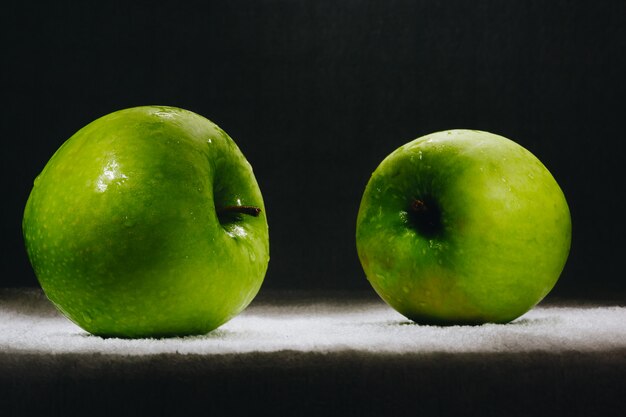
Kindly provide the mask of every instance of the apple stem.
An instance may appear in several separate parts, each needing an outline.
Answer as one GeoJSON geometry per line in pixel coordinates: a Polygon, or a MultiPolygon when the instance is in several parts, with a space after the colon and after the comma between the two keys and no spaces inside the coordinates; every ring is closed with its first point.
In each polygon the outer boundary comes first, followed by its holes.
{"type": "Polygon", "coordinates": [[[442,231],[441,216],[441,211],[436,202],[430,200],[414,199],[410,204],[409,211],[411,214],[412,224],[422,233],[426,235],[434,236],[442,231]]]}
{"type": "Polygon", "coordinates": [[[241,205],[230,205],[232,206],[227,206],[217,209],[218,215],[229,213],[246,214],[254,217],[258,217],[261,211],[260,207],[241,205]]]}
{"type": "Polygon", "coordinates": [[[414,199],[416,200],[413,200],[410,206],[411,211],[415,213],[425,213],[429,211],[428,207],[424,202],[424,201],[418,199],[414,199]]]}

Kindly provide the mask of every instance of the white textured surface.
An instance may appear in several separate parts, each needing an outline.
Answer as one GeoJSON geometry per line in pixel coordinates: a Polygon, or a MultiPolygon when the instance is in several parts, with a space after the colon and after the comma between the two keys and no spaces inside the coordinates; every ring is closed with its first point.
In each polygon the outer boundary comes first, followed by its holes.
{"type": "Polygon", "coordinates": [[[526,352],[537,351],[560,352],[594,352],[626,349],[626,307],[585,305],[575,306],[539,306],[512,323],[505,325],[464,326],[442,327],[415,325],[374,297],[350,297],[345,295],[289,296],[280,293],[257,300],[241,315],[206,336],[155,340],[149,339],[137,340],[103,339],[88,334],[60,315],[37,290],[3,290],[0,294],[0,352],[47,353],[93,353],[131,355],[170,353],[193,354],[220,354],[281,351],[330,352],[347,350],[390,353],[475,352],[526,352]]]}

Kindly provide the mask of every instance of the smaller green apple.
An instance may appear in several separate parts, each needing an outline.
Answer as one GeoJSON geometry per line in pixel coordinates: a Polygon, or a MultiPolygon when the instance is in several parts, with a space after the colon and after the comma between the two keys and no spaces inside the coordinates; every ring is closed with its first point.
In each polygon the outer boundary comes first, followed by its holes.
{"type": "Polygon", "coordinates": [[[146,106],[117,111],[94,121],[69,138],[52,157],[36,180],[25,209],[23,229],[28,255],[40,283],[47,296],[65,315],[84,329],[96,335],[137,338],[203,334],[221,325],[240,312],[251,302],[261,286],[269,261],[268,228],[262,196],[250,165],[233,140],[214,123],[190,111],[166,106],[146,106]]]}
{"type": "Polygon", "coordinates": [[[403,315],[419,323],[436,324],[478,324],[488,322],[505,323],[519,317],[543,299],[557,282],[568,256],[571,239],[571,222],[569,209],[562,191],[546,167],[526,149],[504,137],[481,131],[453,130],[426,135],[403,146],[387,156],[373,174],[363,195],[357,219],[356,238],[358,255],[368,280],[381,298],[403,315]]]}

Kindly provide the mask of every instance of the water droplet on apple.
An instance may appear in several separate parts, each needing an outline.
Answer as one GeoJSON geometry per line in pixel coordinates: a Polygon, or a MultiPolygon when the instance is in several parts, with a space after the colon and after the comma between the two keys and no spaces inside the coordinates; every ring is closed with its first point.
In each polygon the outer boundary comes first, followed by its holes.
{"type": "Polygon", "coordinates": [[[254,261],[256,260],[256,256],[254,252],[252,251],[249,252],[249,257],[250,261],[254,261]]]}
{"type": "Polygon", "coordinates": [[[86,323],[90,323],[92,322],[92,318],[89,313],[85,312],[82,312],[82,316],[84,320],[86,323]]]}

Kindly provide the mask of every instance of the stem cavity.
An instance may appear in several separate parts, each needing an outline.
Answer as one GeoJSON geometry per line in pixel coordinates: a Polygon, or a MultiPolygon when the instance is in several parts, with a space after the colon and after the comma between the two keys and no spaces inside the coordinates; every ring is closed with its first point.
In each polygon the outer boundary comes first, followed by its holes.
{"type": "Polygon", "coordinates": [[[421,233],[430,237],[434,236],[442,232],[442,228],[441,211],[438,204],[433,199],[413,199],[410,204],[408,212],[411,224],[421,233]]]}
{"type": "Polygon", "coordinates": [[[261,212],[260,208],[255,206],[239,205],[230,205],[232,206],[227,206],[217,209],[218,216],[221,216],[229,214],[242,214],[249,215],[254,217],[258,217],[261,212]]]}

